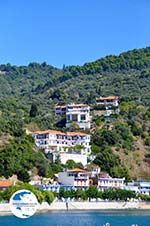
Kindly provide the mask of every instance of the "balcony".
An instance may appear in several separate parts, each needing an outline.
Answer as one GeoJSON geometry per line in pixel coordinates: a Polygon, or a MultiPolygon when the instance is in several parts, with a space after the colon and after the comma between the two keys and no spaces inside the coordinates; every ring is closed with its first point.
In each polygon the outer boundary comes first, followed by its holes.
{"type": "Polygon", "coordinates": [[[78,176],[80,177],[75,177],[74,179],[75,181],[80,180],[88,180],[89,179],[88,176],[80,176],[82,177],[78,176]]]}
{"type": "Polygon", "coordinates": [[[75,180],[88,180],[89,178],[89,176],[87,175],[77,175],[79,176],[75,176],[74,179],[75,180]]]}

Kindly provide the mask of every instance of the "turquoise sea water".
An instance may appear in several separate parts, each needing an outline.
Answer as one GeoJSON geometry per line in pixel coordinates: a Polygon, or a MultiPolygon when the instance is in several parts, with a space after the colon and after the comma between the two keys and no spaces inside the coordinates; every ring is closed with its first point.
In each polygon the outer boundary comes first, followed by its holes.
{"type": "Polygon", "coordinates": [[[1,216],[0,219],[0,226],[105,226],[103,225],[110,226],[150,226],[150,211],[109,211],[105,212],[91,211],[65,211],[63,212],[51,212],[40,214],[35,215],[32,217],[28,219],[22,219],[24,220],[14,217],[16,216],[1,216]]]}

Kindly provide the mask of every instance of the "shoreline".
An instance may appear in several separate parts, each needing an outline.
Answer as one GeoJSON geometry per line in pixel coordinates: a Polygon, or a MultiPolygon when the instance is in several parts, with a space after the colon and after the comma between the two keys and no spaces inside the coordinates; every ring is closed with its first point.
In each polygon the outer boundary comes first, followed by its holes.
{"type": "MultiPolygon", "coordinates": [[[[100,201],[97,202],[93,201],[90,202],[86,201],[74,201],[68,202],[68,205],[66,205],[66,202],[59,201],[55,201],[49,205],[50,204],[46,203],[39,204],[39,206],[37,210],[37,214],[42,213],[54,211],[113,211],[132,210],[130,211],[139,210],[145,210],[150,211],[150,202],[126,202],[122,202],[100,201]],[[68,206],[68,210],[67,208],[68,206]]],[[[13,215],[10,209],[9,203],[0,203],[0,216],[4,216],[13,215]]]]}

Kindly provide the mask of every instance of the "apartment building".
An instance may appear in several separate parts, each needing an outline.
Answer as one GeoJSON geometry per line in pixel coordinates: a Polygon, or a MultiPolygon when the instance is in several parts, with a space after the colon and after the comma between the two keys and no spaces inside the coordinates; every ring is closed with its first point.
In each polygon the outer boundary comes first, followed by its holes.
{"type": "Polygon", "coordinates": [[[87,165],[87,160],[88,158],[86,154],[77,153],[74,151],[70,151],[72,152],[59,152],[59,153],[57,152],[53,153],[52,157],[52,161],[55,162],[55,161],[59,155],[59,158],[62,164],[67,164],[65,163],[69,160],[72,160],[77,163],[82,163],[83,166],[87,165]]]}
{"type": "Polygon", "coordinates": [[[150,181],[132,181],[134,182],[129,182],[125,187],[126,190],[135,191],[133,192],[138,193],[146,195],[150,195],[150,181]]]}
{"type": "Polygon", "coordinates": [[[55,130],[48,130],[44,131],[38,131],[33,133],[32,135],[35,140],[35,142],[36,146],[40,148],[45,150],[45,152],[49,152],[51,153],[55,152],[59,153],[64,152],[66,153],[72,150],[77,152],[78,153],[88,155],[91,153],[90,141],[90,137],[92,137],[88,134],[79,132],[63,132],[55,130]]]}
{"type": "Polygon", "coordinates": [[[55,116],[61,116],[66,115],[66,106],[64,105],[56,105],[54,109],[55,111],[55,116]]]}
{"type": "Polygon", "coordinates": [[[111,106],[118,107],[119,105],[119,100],[118,96],[106,96],[108,97],[104,97],[96,98],[96,101],[97,105],[111,106]]]}
{"type": "Polygon", "coordinates": [[[58,173],[58,180],[62,185],[69,186],[80,187],[84,188],[89,186],[91,185],[95,185],[97,186],[99,190],[103,191],[110,188],[118,188],[122,189],[124,188],[124,184],[125,178],[113,178],[108,175],[109,174],[103,173],[99,173],[99,169],[98,171],[88,171],[76,168],[75,169],[69,170],[65,172],[62,172],[58,173]]]}
{"type": "Polygon", "coordinates": [[[85,130],[86,129],[90,129],[90,107],[88,105],[84,104],[71,104],[66,106],[66,127],[69,128],[71,127],[69,126],[71,126],[74,121],[79,127],[80,128],[85,130]]]}
{"type": "Polygon", "coordinates": [[[101,112],[103,112],[103,115],[106,116],[110,116],[112,114],[119,114],[119,100],[118,96],[106,96],[108,97],[104,97],[96,98],[96,103],[99,107],[100,105],[101,112]]]}
{"type": "Polygon", "coordinates": [[[99,177],[98,180],[98,186],[101,191],[108,190],[106,189],[113,188],[118,188],[123,189],[124,187],[125,178],[113,178],[109,176],[107,177],[99,177]]]}
{"type": "Polygon", "coordinates": [[[89,177],[88,172],[87,172],[84,170],[78,168],[74,168],[76,169],[69,170],[65,172],[62,172],[58,173],[58,182],[63,185],[71,186],[79,188],[80,186],[80,188],[84,188],[89,186],[89,177]]]}
{"type": "Polygon", "coordinates": [[[72,123],[76,123],[79,127],[80,128],[85,130],[86,129],[90,129],[90,120],[91,122],[90,113],[90,107],[88,105],[84,104],[76,104],[72,103],[74,104],[69,104],[64,106],[58,105],[55,106],[55,116],[66,116],[66,127],[69,128],[72,126],[72,123]]]}

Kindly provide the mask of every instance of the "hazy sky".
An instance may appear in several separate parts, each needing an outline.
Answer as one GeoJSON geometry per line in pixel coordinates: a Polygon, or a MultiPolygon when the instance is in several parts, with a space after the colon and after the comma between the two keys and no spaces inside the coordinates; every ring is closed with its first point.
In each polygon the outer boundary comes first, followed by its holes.
{"type": "Polygon", "coordinates": [[[150,0],[0,0],[0,64],[10,62],[11,64],[24,65],[30,62],[41,62],[45,61],[53,66],[62,67],[63,64],[68,65],[81,65],[86,62],[93,61],[103,56],[110,54],[119,54],[120,52],[135,48],[140,48],[149,46],[150,42],[150,0]]]}

